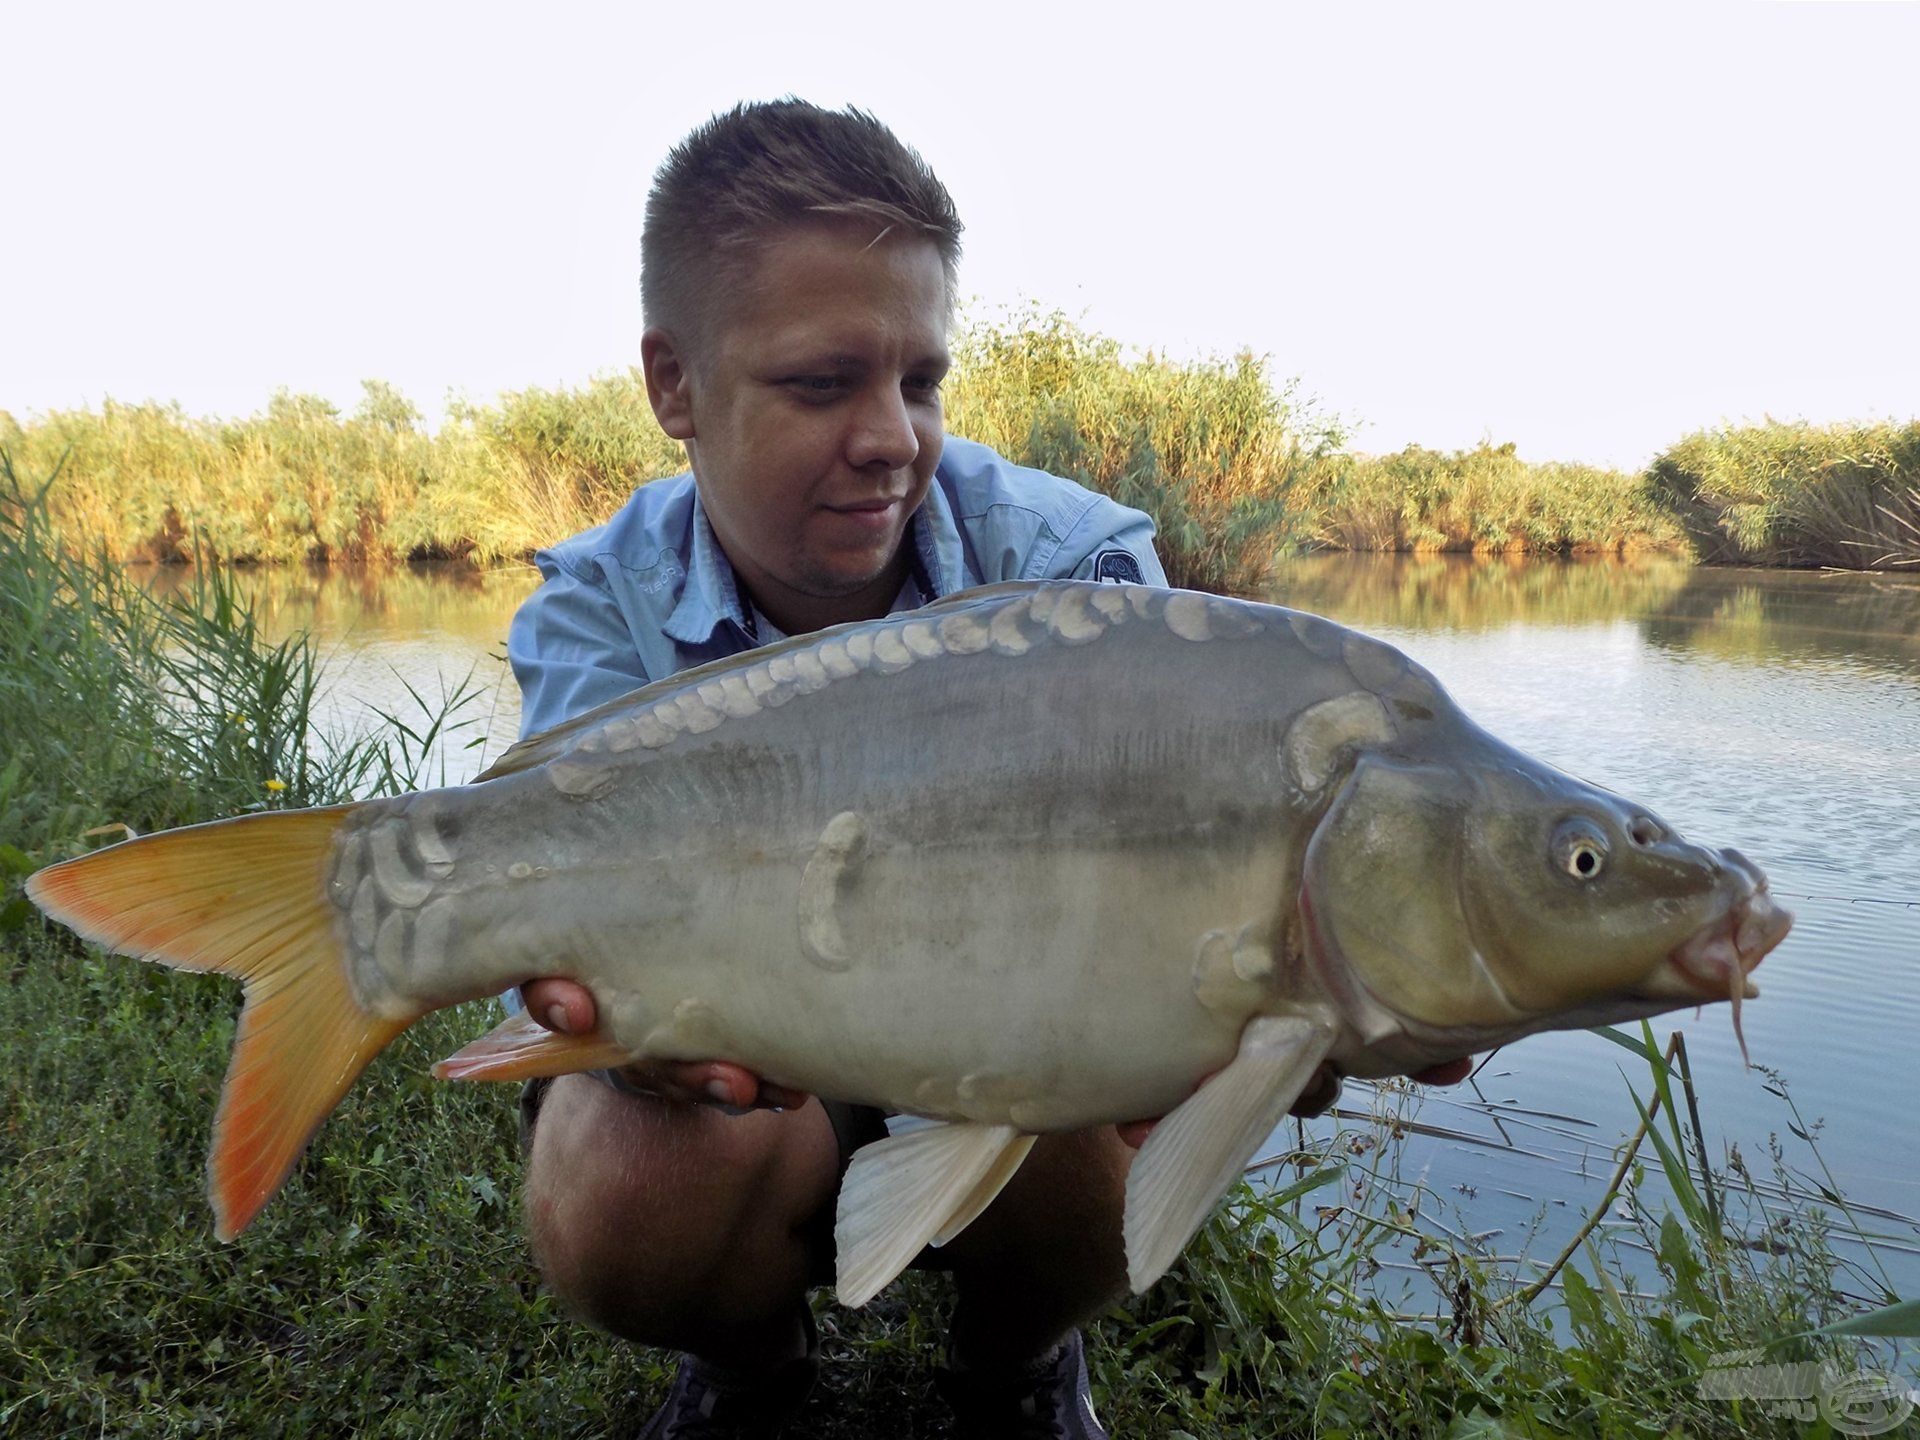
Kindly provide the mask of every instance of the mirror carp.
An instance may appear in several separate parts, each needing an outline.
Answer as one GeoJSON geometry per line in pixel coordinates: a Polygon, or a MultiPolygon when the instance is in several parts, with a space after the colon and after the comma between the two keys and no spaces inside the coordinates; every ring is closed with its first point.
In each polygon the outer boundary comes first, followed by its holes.
{"type": "Polygon", "coordinates": [[[592,1036],[559,1036],[519,1016],[436,1067],[448,1079],[523,1079],[655,1059],[726,1059],[795,1089],[941,1121],[860,1149],[842,1185],[836,1226],[840,1299],[858,1305],[987,1207],[1041,1133],[1162,1114],[1129,1174],[1125,1226],[1129,1282],[1139,1291],[1158,1279],[1324,1062],[1354,1077],[1409,1073],[1537,1031],[1623,1021],[1715,1000],[1756,996],[1748,974],[1791,925],[1747,858],[1687,842],[1647,809],[1526,757],[1471,723],[1429,674],[1390,646],[1317,617],[1268,605],[1130,585],[1048,582],[989,586],[913,611],[791,639],[670,677],[517,745],[474,783],[343,806],[242,817],[136,839],[37,872],[28,892],[47,913],[115,952],[243,979],[246,995],[209,1161],[218,1235],[235,1236],[274,1194],[313,1133],[373,1056],[422,1015],[547,975],[575,978],[592,990],[601,1024],[592,1036]]]}

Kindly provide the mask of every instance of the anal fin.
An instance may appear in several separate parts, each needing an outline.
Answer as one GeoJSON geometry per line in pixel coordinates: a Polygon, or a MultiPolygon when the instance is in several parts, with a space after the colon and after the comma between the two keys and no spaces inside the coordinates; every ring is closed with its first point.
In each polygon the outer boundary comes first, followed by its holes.
{"type": "Polygon", "coordinates": [[[1032,1138],[1007,1125],[961,1122],[931,1126],[870,1144],[856,1152],[840,1190],[836,1220],[837,1294],[842,1305],[862,1306],[899,1274],[928,1243],[950,1239],[990,1204],[1031,1148],[1032,1138]]]}
{"type": "Polygon", "coordinates": [[[632,1050],[599,1033],[569,1035],[547,1029],[525,1012],[517,1012],[491,1031],[432,1067],[434,1075],[439,1079],[469,1081],[515,1081],[616,1067],[633,1060],[632,1050]]]}
{"type": "Polygon", "coordinates": [[[1304,1089],[1333,1045],[1337,1030],[1330,1018],[1302,1015],[1257,1017],[1245,1025],[1236,1057],[1153,1129],[1133,1164],[1128,1178],[1124,1228],[1130,1289],[1140,1294],[1162,1276],[1304,1089]]]}

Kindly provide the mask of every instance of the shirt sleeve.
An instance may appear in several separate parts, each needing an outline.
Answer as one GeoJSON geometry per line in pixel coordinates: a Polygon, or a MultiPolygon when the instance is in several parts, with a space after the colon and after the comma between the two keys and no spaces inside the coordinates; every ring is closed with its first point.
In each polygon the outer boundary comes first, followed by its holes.
{"type": "Polygon", "coordinates": [[[1153,545],[1154,527],[1148,515],[1101,497],[1073,528],[1050,564],[1051,578],[1126,581],[1164,587],[1168,580],[1153,545]]]}
{"type": "Polygon", "coordinates": [[[546,551],[535,556],[545,580],[515,613],[509,631],[508,656],[522,695],[520,733],[523,739],[649,683],[627,620],[609,590],[595,578],[582,578],[546,551]]]}

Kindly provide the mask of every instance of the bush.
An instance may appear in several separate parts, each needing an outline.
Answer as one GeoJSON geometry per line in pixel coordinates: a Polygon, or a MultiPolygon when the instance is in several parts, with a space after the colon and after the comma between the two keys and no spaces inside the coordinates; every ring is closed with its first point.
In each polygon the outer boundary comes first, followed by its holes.
{"type": "Polygon", "coordinates": [[[1649,471],[1654,493],[1684,524],[1698,556],[1706,561],[1887,570],[1920,565],[1920,423],[1817,426],[1770,421],[1766,424],[1696,432],[1658,457],[1649,471]]]}
{"type": "Polygon", "coordinates": [[[1021,463],[1071,478],[1151,515],[1170,584],[1225,593],[1249,593],[1262,587],[1276,552],[1305,541],[1308,523],[1296,496],[1304,476],[1344,440],[1338,425],[1313,413],[1291,383],[1276,388],[1262,359],[1249,354],[1180,364],[1153,356],[1128,359],[1118,342],[1077,327],[1060,313],[1029,312],[1006,324],[979,323],[966,330],[955,349],[956,371],[948,386],[948,427],[1021,463]]]}
{"type": "Polygon", "coordinates": [[[1512,553],[1613,553],[1675,546],[1682,540],[1678,527],[1658,508],[1640,477],[1590,466],[1522,461],[1511,443],[1449,453],[1413,446],[1387,456],[1336,455],[1318,465],[1308,496],[1315,542],[1328,548],[1362,551],[1466,551],[1512,553]]]}

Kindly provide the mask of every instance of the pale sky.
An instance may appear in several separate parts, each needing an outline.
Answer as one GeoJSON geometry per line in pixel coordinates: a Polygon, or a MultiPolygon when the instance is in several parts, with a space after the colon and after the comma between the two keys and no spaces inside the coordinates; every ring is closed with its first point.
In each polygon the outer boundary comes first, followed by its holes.
{"type": "Polygon", "coordinates": [[[175,399],[199,414],[249,414],[281,385],[353,405],[363,376],[389,379],[433,416],[447,394],[578,383],[638,356],[638,238],[649,175],[675,139],[718,108],[783,94],[872,109],[931,161],[968,223],[961,289],[985,306],[1056,305],[1129,344],[1187,355],[1252,348],[1345,418],[1366,450],[1513,440],[1524,456],[1637,466],[1689,430],[1737,418],[1909,418],[1920,412],[1920,106],[1914,96],[1920,5],[1686,5],[1051,6],[1012,5],[25,5],[6,6],[0,120],[6,218],[0,226],[0,407],[18,414],[116,399],[175,399]]]}

